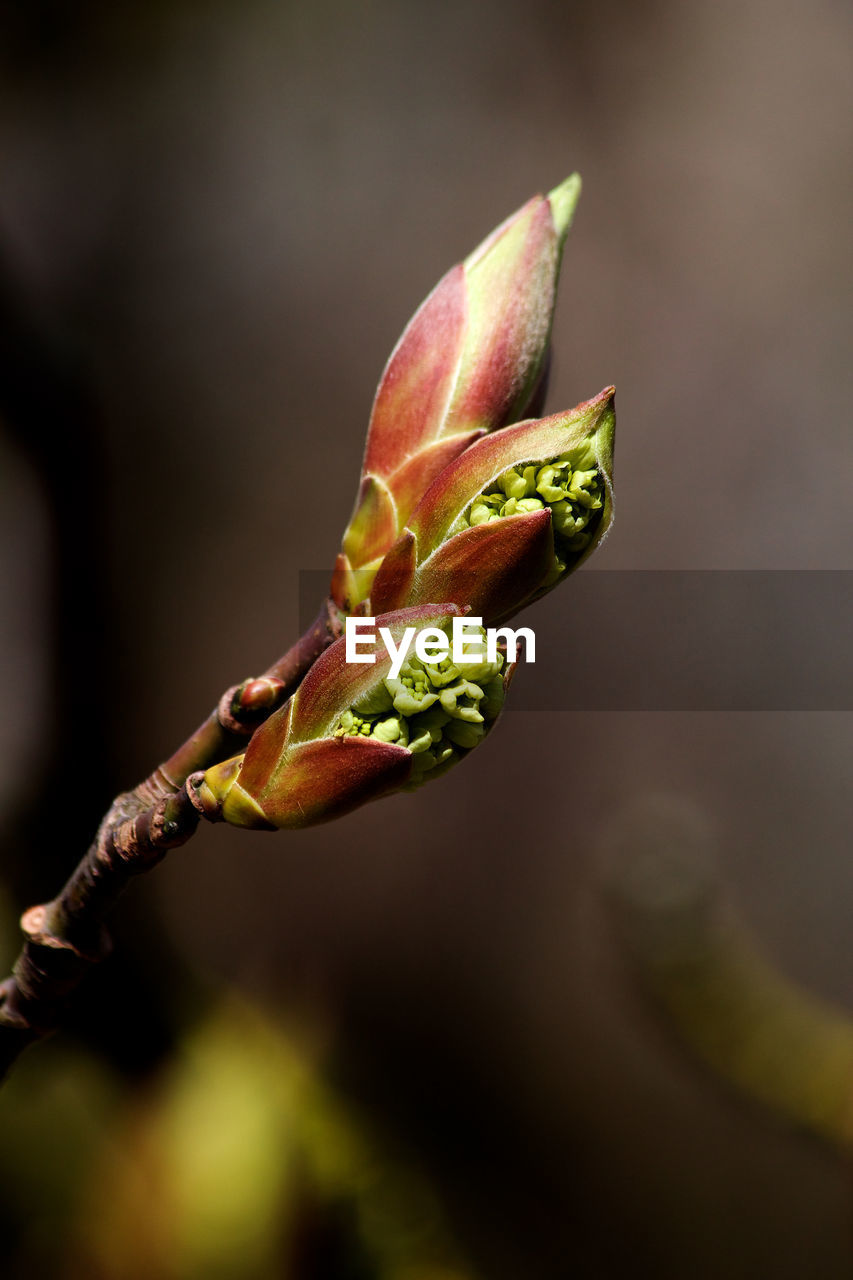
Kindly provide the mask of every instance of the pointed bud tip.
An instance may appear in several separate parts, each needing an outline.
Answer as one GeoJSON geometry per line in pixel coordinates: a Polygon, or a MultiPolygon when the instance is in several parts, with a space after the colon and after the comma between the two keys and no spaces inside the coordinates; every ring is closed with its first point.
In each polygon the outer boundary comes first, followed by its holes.
{"type": "Polygon", "coordinates": [[[552,216],[557,234],[561,244],[565,238],[570,228],[582,188],[581,176],[577,173],[573,173],[567,179],[552,190],[547,197],[551,207],[552,216]]]}
{"type": "Polygon", "coordinates": [[[615,396],[616,390],[615,386],[611,385],[605,387],[595,396],[578,406],[576,411],[584,409],[589,411],[597,408],[600,419],[607,415],[615,413],[615,396]]]}
{"type": "Polygon", "coordinates": [[[615,406],[615,388],[611,386],[603,390],[597,398],[601,405],[601,409],[595,428],[595,449],[599,465],[604,471],[609,483],[612,473],[616,421],[615,406]]]}

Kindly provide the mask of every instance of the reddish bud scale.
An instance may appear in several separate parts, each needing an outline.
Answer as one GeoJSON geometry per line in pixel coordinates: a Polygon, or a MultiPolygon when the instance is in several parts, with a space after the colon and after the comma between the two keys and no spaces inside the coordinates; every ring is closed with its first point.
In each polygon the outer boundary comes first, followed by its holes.
{"type": "Polygon", "coordinates": [[[352,606],[360,599],[352,581],[344,576],[349,569],[374,568],[402,530],[417,500],[450,463],[483,435],[520,418],[537,391],[546,358],[562,248],[580,189],[576,174],[548,196],[535,196],[493,232],[466,260],[447,273],[412,318],[393,352],[379,384],[369,425],[359,498],[342,546],[347,563],[339,568],[333,592],[342,606],[352,606]]]}
{"type": "Polygon", "coordinates": [[[543,508],[467,528],[462,518],[475,499],[507,471],[534,463],[541,465],[590,441],[604,490],[604,502],[585,550],[575,557],[570,567],[575,568],[602,542],[612,521],[612,470],[614,426],[613,387],[570,411],[543,420],[518,424],[477,442],[445,469],[417,505],[407,528],[386,555],[376,575],[364,612],[397,609],[440,598],[468,608],[488,626],[503,621],[557,583],[566,572],[557,561],[551,511],[543,508]]]}

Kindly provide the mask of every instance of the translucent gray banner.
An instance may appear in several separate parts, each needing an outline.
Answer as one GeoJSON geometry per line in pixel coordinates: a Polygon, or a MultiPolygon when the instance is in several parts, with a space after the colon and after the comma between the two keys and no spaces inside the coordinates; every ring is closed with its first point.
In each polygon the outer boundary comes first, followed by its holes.
{"type": "MultiPolygon", "coordinates": [[[[536,664],[520,672],[512,691],[512,705],[521,709],[633,711],[845,711],[853,709],[853,571],[579,571],[542,604],[526,611],[510,625],[532,626],[536,637],[536,664]]],[[[328,574],[308,570],[300,575],[301,616],[307,625],[328,589],[328,574]]]]}

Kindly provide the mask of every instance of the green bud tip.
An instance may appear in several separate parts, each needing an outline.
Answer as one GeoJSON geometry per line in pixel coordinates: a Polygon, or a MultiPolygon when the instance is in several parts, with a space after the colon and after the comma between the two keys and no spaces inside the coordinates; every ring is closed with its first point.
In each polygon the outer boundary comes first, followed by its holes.
{"type": "Polygon", "coordinates": [[[566,180],[551,191],[548,195],[555,227],[561,247],[570,228],[582,188],[581,176],[577,173],[573,173],[566,180]]]}

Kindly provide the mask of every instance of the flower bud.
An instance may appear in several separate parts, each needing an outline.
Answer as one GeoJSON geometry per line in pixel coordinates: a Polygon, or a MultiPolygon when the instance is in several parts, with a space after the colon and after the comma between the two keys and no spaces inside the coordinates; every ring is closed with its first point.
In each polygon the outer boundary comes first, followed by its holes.
{"type": "Polygon", "coordinates": [[[612,521],[612,477],[615,422],[612,388],[607,388],[596,397],[563,414],[516,425],[475,443],[439,475],[413,512],[407,528],[386,555],[374,581],[369,606],[378,612],[413,606],[435,599],[448,600],[483,618],[487,626],[504,620],[549,590],[583,562],[604,539],[612,521]]]}
{"type": "Polygon", "coordinates": [[[541,388],[562,251],[580,191],[580,179],[575,173],[546,197],[537,195],[494,231],[465,261],[452,269],[440,282],[409,323],[390,358],[379,385],[369,425],[360,492],[343,541],[343,553],[336,570],[333,592],[340,607],[352,607],[367,595],[372,573],[407,522],[415,503],[441,471],[483,434],[519,420],[541,388]]]}
{"type": "Polygon", "coordinates": [[[450,657],[436,663],[424,662],[409,650],[396,677],[391,676],[391,658],[379,641],[379,627],[387,627],[398,648],[408,628],[437,628],[450,638],[453,620],[465,611],[453,605],[431,605],[376,617],[376,663],[347,663],[345,638],[338,639],[317,660],[290,702],[272,715],[255,733],[245,753],[207,771],[198,789],[198,800],[208,819],[264,829],[304,827],[341,816],[369,800],[399,789],[410,789],[445,772],[480,742],[500,713],[510,674],[500,653],[489,662],[483,632],[468,637],[468,653],[480,660],[457,668],[450,657]]]}

